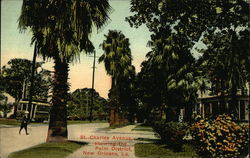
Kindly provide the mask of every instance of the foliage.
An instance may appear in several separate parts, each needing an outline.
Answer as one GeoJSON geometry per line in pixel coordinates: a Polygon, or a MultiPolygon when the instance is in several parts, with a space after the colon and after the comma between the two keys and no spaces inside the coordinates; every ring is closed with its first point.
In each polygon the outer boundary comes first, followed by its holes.
{"type": "MultiPolygon", "coordinates": [[[[4,88],[4,91],[8,93],[16,99],[16,101],[20,100],[22,98],[27,98],[28,94],[28,90],[30,85],[29,82],[31,75],[31,69],[32,65],[31,60],[14,58],[9,61],[8,61],[7,65],[3,66],[2,73],[2,83],[1,83],[4,88]]],[[[34,88],[34,99],[43,100],[47,100],[50,87],[51,83],[51,76],[50,71],[47,70],[42,68],[42,62],[38,62],[40,63],[36,63],[35,70],[36,74],[35,75],[34,83],[35,81],[34,88]],[[41,69],[40,73],[36,70],[41,69]]]]}
{"type": "Polygon", "coordinates": [[[108,34],[103,36],[105,36],[105,40],[103,42],[100,46],[103,49],[104,53],[99,59],[99,62],[104,62],[105,68],[107,72],[107,74],[111,76],[116,79],[120,77],[127,76],[129,75],[129,69],[131,69],[131,65],[132,59],[131,51],[129,47],[130,46],[129,39],[125,37],[125,36],[121,31],[113,30],[109,30],[108,34]]]}
{"type": "Polygon", "coordinates": [[[177,151],[181,151],[182,150],[182,146],[184,142],[184,140],[183,139],[186,134],[187,128],[187,124],[178,122],[167,122],[164,120],[160,121],[158,121],[154,122],[153,126],[152,126],[154,131],[157,133],[160,138],[162,143],[166,144],[171,148],[172,148],[177,151]]]}
{"type": "Polygon", "coordinates": [[[195,153],[194,147],[190,144],[187,144],[189,143],[183,145],[183,151],[178,152],[172,151],[172,149],[165,145],[156,143],[139,143],[135,144],[135,156],[139,157],[148,158],[181,158],[185,157],[186,158],[195,157],[199,156],[195,153]]]}
{"type": "MultiPolygon", "coordinates": [[[[92,97],[92,89],[89,89],[85,88],[83,89],[78,89],[73,92],[69,94],[69,98],[67,104],[68,117],[69,119],[78,120],[87,120],[89,117],[91,97],[92,97]]],[[[93,103],[93,116],[94,120],[98,119],[99,120],[106,120],[108,115],[108,112],[107,101],[103,98],[94,90],[93,103]]]]}
{"type": "Polygon", "coordinates": [[[109,19],[108,14],[110,12],[111,8],[107,0],[84,1],[84,0],[79,1],[77,0],[70,1],[50,0],[43,0],[38,2],[35,0],[24,0],[23,3],[21,14],[19,18],[19,27],[21,31],[26,30],[29,26],[33,33],[32,42],[37,42],[38,54],[40,54],[45,58],[54,58],[56,54],[62,60],[72,61],[76,59],[81,51],[89,52],[93,52],[94,48],[92,43],[89,38],[89,36],[92,32],[93,27],[100,29],[104,26],[109,19]]]}
{"type": "MultiPolygon", "coordinates": [[[[249,4],[242,0],[223,1],[223,0],[162,0],[161,1],[155,0],[146,1],[142,0],[131,0],[131,10],[134,14],[126,19],[132,27],[138,27],[145,24],[152,33],[151,40],[149,44],[152,48],[151,52],[147,54],[147,60],[142,63],[142,69],[139,75],[138,94],[143,107],[148,117],[153,110],[163,111],[168,107],[181,106],[185,105],[185,109],[191,109],[191,106],[195,104],[197,95],[195,94],[199,88],[204,90],[204,83],[208,80],[203,72],[211,73],[208,71],[204,71],[199,66],[200,62],[196,62],[191,57],[196,43],[200,44],[202,41],[209,46],[203,39],[209,35],[212,45],[209,49],[216,54],[220,51],[225,55],[228,51],[228,45],[234,46],[234,42],[226,42],[224,39],[218,44],[216,39],[221,40],[215,35],[216,31],[221,30],[228,31],[226,30],[247,28],[249,24],[249,4]],[[183,71],[186,67],[187,71],[183,71]],[[220,48],[227,48],[223,50],[220,48]]],[[[233,74],[240,74],[234,62],[224,62],[224,67],[228,67],[230,70],[228,74],[231,83],[235,82],[237,75],[233,74]]],[[[240,56],[236,49],[227,56],[231,58],[231,60],[235,59],[231,56],[240,56]]],[[[242,66],[239,61],[235,61],[238,65],[242,66]]],[[[243,48],[250,48],[244,44],[243,48]]],[[[229,35],[235,35],[231,31],[229,35]]],[[[188,115],[190,121],[190,111],[188,115]]],[[[219,64],[213,66],[219,67],[219,64]]]]}
{"type": "MultiPolygon", "coordinates": [[[[157,111],[166,112],[166,108],[182,108],[185,106],[190,107],[195,100],[196,96],[196,91],[198,90],[199,84],[197,84],[197,73],[194,65],[195,61],[190,52],[189,47],[192,43],[186,41],[185,37],[179,35],[175,33],[171,33],[171,29],[168,27],[160,32],[155,33],[151,36],[151,40],[148,45],[152,48],[152,51],[147,54],[146,57],[147,59],[142,63],[142,67],[141,71],[138,75],[137,86],[137,91],[138,96],[143,103],[143,105],[147,112],[149,116],[152,111],[157,111]]],[[[167,115],[168,118],[171,115],[167,115]]]]}
{"type": "MultiPolygon", "coordinates": [[[[231,100],[229,107],[230,109],[228,113],[236,113],[236,109],[235,105],[237,104],[236,94],[238,89],[242,90],[244,93],[244,89],[246,89],[246,82],[249,81],[250,72],[249,69],[250,55],[249,42],[249,30],[245,28],[238,29],[232,28],[233,29],[222,30],[218,30],[211,35],[207,34],[204,34],[203,42],[207,45],[207,49],[204,49],[200,51],[204,55],[199,59],[200,65],[200,69],[205,73],[203,73],[211,84],[211,94],[223,96],[227,95],[231,96],[231,100]]],[[[221,103],[225,105],[225,102],[221,103]]]]}
{"type": "Polygon", "coordinates": [[[100,46],[103,48],[104,54],[99,58],[99,62],[104,62],[105,67],[107,74],[111,76],[112,80],[112,85],[109,93],[110,105],[111,105],[119,109],[120,113],[122,113],[132,122],[136,108],[135,106],[136,104],[135,99],[133,94],[135,74],[135,69],[132,63],[132,58],[131,51],[129,47],[130,46],[129,39],[125,37],[125,36],[121,31],[113,30],[109,30],[108,34],[103,36],[106,38],[100,46]]]}
{"type": "Polygon", "coordinates": [[[242,125],[236,124],[236,123],[232,121],[232,118],[226,115],[220,115],[214,120],[210,121],[202,120],[202,119],[192,125],[191,130],[198,154],[203,157],[238,157],[246,154],[248,148],[249,134],[249,125],[244,124],[242,125]]]}
{"type": "Polygon", "coordinates": [[[192,0],[160,0],[162,1],[154,0],[149,1],[139,0],[131,0],[131,10],[134,14],[126,19],[130,24],[131,26],[138,27],[145,23],[151,32],[159,32],[161,27],[172,26],[175,30],[179,30],[192,41],[197,41],[201,38],[202,33],[208,30],[216,28],[229,28],[232,26],[238,27],[239,26],[246,26],[249,21],[249,4],[243,0],[232,0],[228,1],[218,0],[198,0],[200,1],[192,0]]]}
{"type": "Polygon", "coordinates": [[[11,111],[13,105],[12,105],[8,103],[8,99],[0,90],[0,111],[4,112],[3,113],[3,117],[7,118],[5,117],[7,117],[7,113],[11,111]]]}

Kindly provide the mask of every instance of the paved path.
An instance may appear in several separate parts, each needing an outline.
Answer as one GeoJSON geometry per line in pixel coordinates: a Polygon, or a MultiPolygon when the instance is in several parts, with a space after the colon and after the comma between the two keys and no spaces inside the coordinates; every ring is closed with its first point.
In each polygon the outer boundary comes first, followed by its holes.
{"type": "Polygon", "coordinates": [[[81,133],[81,138],[78,138],[77,141],[84,141],[89,143],[88,145],[84,146],[76,151],[72,154],[67,157],[68,158],[109,158],[116,157],[131,158],[135,158],[134,145],[136,143],[141,141],[135,140],[138,138],[143,138],[156,139],[153,133],[152,132],[142,131],[132,131],[132,129],[137,125],[130,125],[120,128],[112,129],[102,128],[90,130],[86,131],[86,130],[81,133]]]}
{"type": "MultiPolygon", "coordinates": [[[[137,125],[130,125],[125,127],[113,129],[108,129],[108,123],[94,123],[90,124],[83,124],[69,125],[68,128],[69,140],[72,140],[85,142],[89,143],[68,156],[68,158],[91,158],[95,157],[96,158],[100,157],[105,158],[105,157],[110,158],[115,157],[134,158],[134,144],[139,141],[134,140],[137,138],[149,138],[153,139],[155,138],[152,132],[138,131],[131,131],[137,125]]],[[[20,136],[18,133],[19,127],[14,127],[0,128],[0,158],[6,158],[10,153],[28,148],[41,143],[45,142],[48,128],[49,127],[45,125],[41,126],[32,125],[28,128],[30,135],[25,135],[24,130],[20,136]]]]}
{"type": "Polygon", "coordinates": [[[13,152],[27,148],[41,143],[45,142],[48,128],[48,126],[37,126],[35,127],[31,125],[32,126],[28,126],[28,133],[31,135],[25,135],[25,131],[23,128],[21,135],[18,134],[19,130],[19,127],[12,127],[8,126],[4,128],[3,129],[3,125],[0,129],[0,157],[3,158],[7,158],[8,155],[12,152],[13,152]]]}

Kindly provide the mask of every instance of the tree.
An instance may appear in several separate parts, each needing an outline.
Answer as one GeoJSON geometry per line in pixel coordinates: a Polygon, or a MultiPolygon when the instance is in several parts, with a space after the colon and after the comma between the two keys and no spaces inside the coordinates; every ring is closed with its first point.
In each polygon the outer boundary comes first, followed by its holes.
{"type": "MultiPolygon", "coordinates": [[[[31,70],[32,64],[30,60],[24,59],[20,59],[16,58],[9,61],[8,61],[7,65],[3,66],[1,83],[4,91],[9,94],[13,97],[15,98],[14,114],[14,118],[15,118],[17,109],[17,104],[21,99],[25,99],[29,96],[28,89],[29,91],[31,84],[27,81],[30,81],[31,75],[31,70]]],[[[49,89],[50,87],[50,72],[47,70],[42,68],[42,62],[39,62],[35,64],[35,77],[34,94],[37,95],[33,98],[40,100],[45,101],[47,101],[49,89]],[[41,69],[41,71],[37,73],[37,69],[41,69]]]]}
{"type": "MultiPolygon", "coordinates": [[[[132,85],[135,74],[135,69],[132,65],[132,58],[131,51],[129,47],[130,46],[129,39],[124,36],[121,31],[113,30],[109,30],[108,34],[104,35],[106,39],[103,42],[100,46],[101,46],[104,52],[104,54],[99,58],[99,62],[104,62],[105,67],[107,74],[111,76],[112,83],[109,95],[110,100],[110,104],[115,104],[111,106],[113,106],[119,109],[120,113],[132,112],[133,106],[136,104],[133,104],[131,93],[131,88],[134,86],[132,85]]],[[[132,119],[129,120],[132,121],[132,119]]]]}
{"type": "Polygon", "coordinates": [[[237,97],[236,99],[237,90],[240,89],[244,91],[246,87],[246,82],[249,81],[249,58],[250,54],[249,47],[249,30],[243,28],[237,32],[232,29],[222,30],[217,32],[212,35],[206,34],[203,41],[207,44],[207,49],[200,51],[203,53],[203,57],[200,59],[203,63],[201,65],[201,69],[208,73],[205,74],[212,84],[212,94],[221,96],[223,106],[225,106],[225,98],[224,100],[225,95],[230,95],[231,99],[230,109],[225,109],[227,113],[231,114],[236,113],[237,97]]]}
{"type": "MultiPolygon", "coordinates": [[[[160,47],[155,47],[159,52],[164,50],[165,48],[176,53],[176,50],[187,52],[193,48],[195,42],[200,42],[203,37],[204,39],[204,34],[208,34],[212,36],[218,30],[225,30],[233,28],[237,30],[237,29],[246,27],[247,29],[249,22],[249,4],[242,0],[222,1],[224,0],[203,0],[199,1],[193,0],[160,0],[162,1],[154,0],[149,1],[137,0],[131,0],[131,10],[134,14],[126,19],[132,27],[138,27],[145,23],[149,30],[155,34],[163,33],[162,38],[157,37],[155,41],[151,36],[151,40],[156,42],[160,47]],[[174,41],[178,45],[161,44],[168,37],[174,41]],[[163,32],[167,30],[167,34],[163,32]]],[[[168,61],[169,58],[164,57],[163,53],[156,53],[154,49],[151,55],[152,61],[156,63],[155,70],[161,64],[168,61]]],[[[179,80],[173,81],[173,83],[184,83],[185,76],[182,76],[179,80]]],[[[185,66],[185,62],[176,67],[176,69],[171,69],[177,72],[180,67],[185,66]]],[[[200,81],[195,84],[199,87],[200,83],[200,81]]],[[[191,64],[191,67],[198,65],[194,62],[196,64],[191,64]]],[[[170,53],[164,53],[170,57],[170,53]]],[[[171,78],[171,72],[167,76],[171,78]]],[[[176,79],[177,75],[173,75],[174,79],[176,79]]],[[[149,63],[150,60],[143,64],[149,63]]],[[[178,52],[177,56],[181,56],[178,52]]],[[[200,78],[204,78],[204,76],[200,76],[200,78]]],[[[167,88],[171,85],[167,84],[167,88]]],[[[164,100],[163,97],[159,100],[164,100]]],[[[152,63],[147,65],[153,65],[152,63]]],[[[175,85],[179,84],[172,84],[175,85]]]]}
{"type": "Polygon", "coordinates": [[[131,51],[129,47],[130,43],[129,44],[129,39],[125,37],[122,33],[122,32],[114,30],[109,30],[108,35],[104,35],[106,39],[103,42],[100,46],[104,50],[104,54],[99,58],[99,62],[104,62],[105,67],[107,74],[111,76],[112,80],[112,84],[111,86],[112,88],[116,86],[117,82],[118,79],[129,74],[129,69],[125,69],[130,66],[132,62],[132,58],[131,51]]]}
{"type": "Polygon", "coordinates": [[[147,116],[153,117],[148,119],[156,118],[156,116],[152,116],[151,113],[154,113],[162,119],[164,112],[166,115],[166,119],[170,121],[176,121],[177,119],[179,109],[184,107],[188,110],[193,105],[196,95],[197,87],[198,85],[194,83],[197,82],[197,75],[196,70],[192,64],[195,63],[194,59],[191,54],[189,48],[190,43],[185,39],[185,36],[181,36],[177,33],[171,33],[171,30],[167,27],[158,33],[152,34],[151,37],[151,41],[147,44],[152,47],[152,51],[146,54],[147,60],[142,63],[142,67],[141,71],[138,76],[139,81],[138,82],[139,97],[145,105],[147,116]]]}
{"type": "Polygon", "coordinates": [[[160,0],[162,1],[154,0],[148,1],[146,2],[142,0],[131,0],[131,11],[135,14],[125,19],[130,23],[131,26],[138,27],[143,24],[146,24],[150,31],[154,32],[158,32],[161,27],[171,26],[175,29],[179,28],[191,41],[198,41],[200,38],[203,32],[218,28],[229,28],[233,25],[236,29],[239,26],[246,26],[249,21],[249,4],[243,0],[233,0],[229,1],[219,0],[202,0],[198,1],[194,0],[160,0]]]}
{"type": "Polygon", "coordinates": [[[3,117],[6,118],[7,117],[7,113],[11,111],[12,107],[12,105],[8,103],[8,98],[4,95],[2,95],[4,94],[0,92],[0,111],[4,112],[3,113],[3,117]]]}
{"type": "Polygon", "coordinates": [[[82,1],[75,0],[71,1],[49,0],[36,1],[34,0],[24,0],[21,13],[19,20],[19,26],[20,30],[26,30],[29,26],[33,33],[32,43],[35,43],[39,55],[42,55],[45,60],[51,58],[54,60],[55,66],[52,95],[52,106],[50,114],[50,119],[48,133],[47,142],[61,142],[67,140],[67,115],[66,111],[67,93],[69,87],[67,82],[68,80],[69,63],[74,61],[79,58],[79,54],[82,50],[88,53],[95,51],[93,45],[89,39],[93,27],[95,26],[99,29],[104,26],[108,19],[108,14],[111,8],[107,0],[82,1]]]}
{"type": "MultiPolygon", "coordinates": [[[[70,92],[69,98],[67,104],[68,117],[71,119],[87,120],[90,116],[90,102],[92,93],[92,89],[85,88],[83,89],[78,89],[71,93],[70,92]]],[[[107,102],[104,98],[100,97],[99,93],[94,90],[93,105],[93,113],[94,119],[104,120],[107,119],[108,113],[107,102]]]]}

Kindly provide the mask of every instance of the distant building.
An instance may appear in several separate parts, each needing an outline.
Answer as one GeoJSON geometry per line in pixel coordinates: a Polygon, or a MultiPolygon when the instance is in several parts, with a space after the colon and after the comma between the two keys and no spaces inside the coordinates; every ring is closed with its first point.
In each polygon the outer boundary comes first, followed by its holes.
{"type": "Polygon", "coordinates": [[[221,96],[223,95],[208,95],[208,92],[207,92],[203,94],[199,93],[198,104],[194,107],[194,111],[198,114],[203,118],[214,118],[219,115],[222,114],[230,114],[232,115],[234,120],[243,121],[249,121],[249,85],[247,85],[248,89],[244,90],[245,91],[239,90],[238,91],[236,96],[237,104],[233,106],[231,96],[229,95],[221,96]]]}

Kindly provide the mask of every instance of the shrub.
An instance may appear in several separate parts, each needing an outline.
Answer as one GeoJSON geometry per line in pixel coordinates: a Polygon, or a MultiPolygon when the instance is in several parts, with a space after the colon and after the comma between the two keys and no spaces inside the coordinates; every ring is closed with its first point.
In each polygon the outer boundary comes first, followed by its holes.
{"type": "Polygon", "coordinates": [[[187,125],[184,123],[176,122],[172,122],[158,121],[153,124],[153,128],[157,135],[161,140],[161,142],[167,145],[171,148],[172,148],[176,151],[180,151],[182,150],[182,146],[184,142],[184,140],[183,139],[186,134],[187,125]]]}
{"type": "Polygon", "coordinates": [[[197,151],[198,154],[202,157],[212,157],[210,158],[217,157],[227,157],[229,158],[242,156],[245,154],[244,151],[249,151],[247,150],[248,144],[248,139],[249,129],[246,124],[239,125],[232,121],[232,118],[226,115],[219,115],[215,120],[209,121],[202,120],[202,119],[192,125],[191,130],[192,135],[194,140],[197,151]]]}

